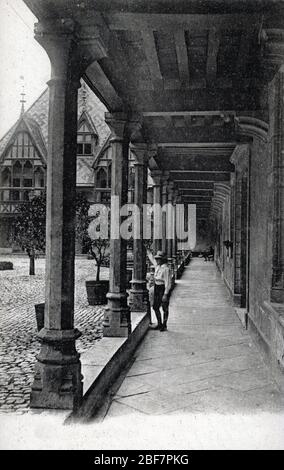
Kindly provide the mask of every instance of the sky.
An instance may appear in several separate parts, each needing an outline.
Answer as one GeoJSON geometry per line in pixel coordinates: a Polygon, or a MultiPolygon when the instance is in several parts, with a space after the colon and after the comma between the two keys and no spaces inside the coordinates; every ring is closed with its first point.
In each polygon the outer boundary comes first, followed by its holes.
{"type": "Polygon", "coordinates": [[[37,20],[26,6],[22,0],[0,0],[0,138],[6,133],[19,117],[21,106],[20,102],[23,83],[25,86],[26,100],[25,109],[27,109],[38,97],[47,86],[46,83],[50,77],[50,63],[47,54],[34,38],[34,24],[37,20]]]}

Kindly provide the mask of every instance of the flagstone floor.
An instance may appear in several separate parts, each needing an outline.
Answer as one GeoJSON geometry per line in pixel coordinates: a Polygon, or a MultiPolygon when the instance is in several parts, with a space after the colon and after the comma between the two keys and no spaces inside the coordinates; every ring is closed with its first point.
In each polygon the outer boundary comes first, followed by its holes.
{"type": "Polygon", "coordinates": [[[170,315],[167,332],[150,331],[136,353],[134,362],[112,400],[103,421],[118,417],[133,415],[145,416],[162,415],[172,416],[177,414],[200,413],[236,414],[266,412],[284,412],[284,398],[271,377],[268,370],[247,331],[243,330],[242,326],[234,312],[228,293],[214,263],[193,258],[173,292],[170,304],[170,315]]]}
{"type": "Polygon", "coordinates": [[[21,415],[1,415],[0,448],[19,449],[161,449],[188,449],[187,453],[195,449],[284,449],[284,399],[269,373],[250,337],[243,329],[232,307],[228,293],[213,263],[206,263],[202,260],[193,259],[175,288],[171,299],[169,328],[167,332],[150,331],[135,354],[132,366],[124,372],[113,390],[113,398],[90,423],[63,425],[64,418],[61,414],[48,412],[43,414],[25,413],[21,415]]]}

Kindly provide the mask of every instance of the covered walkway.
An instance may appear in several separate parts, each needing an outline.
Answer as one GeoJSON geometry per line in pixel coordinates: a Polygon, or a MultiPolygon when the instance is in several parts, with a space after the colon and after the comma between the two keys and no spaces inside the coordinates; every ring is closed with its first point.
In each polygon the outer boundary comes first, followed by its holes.
{"type": "MultiPolygon", "coordinates": [[[[145,203],[172,206],[175,229],[172,238],[166,236],[166,217],[153,217],[153,228],[161,228],[162,238],[153,233],[152,251],[164,250],[174,273],[185,255],[177,214],[179,205],[196,207],[196,246],[191,248],[200,253],[212,246],[223,279],[218,278],[214,266],[196,261],[187,270],[172,299],[169,333],[150,332],[109,413],[136,410],[146,413],[159,412],[173,413],[180,409],[204,410],[208,407],[219,411],[276,407],[278,395],[248,337],[236,319],[222,280],[228,287],[232,300],[265,353],[277,383],[284,387],[284,209],[283,205],[284,129],[284,9],[282,1],[228,0],[209,1],[186,0],[131,0],[71,2],[67,0],[59,2],[24,0],[38,19],[34,36],[50,57],[52,74],[49,83],[49,112],[48,149],[45,325],[39,334],[41,345],[32,386],[31,407],[78,410],[84,400],[80,357],[75,344],[80,335],[74,322],[75,237],[76,217],[76,172],[78,117],[78,89],[83,79],[108,110],[105,120],[111,131],[109,147],[112,162],[111,183],[112,214],[118,214],[117,220],[111,219],[110,256],[110,280],[107,307],[103,323],[103,336],[120,344],[121,338],[133,345],[133,318],[137,312],[142,313],[148,326],[148,294],[146,286],[146,254],[142,221],[133,224],[133,267],[131,293],[127,296],[127,239],[116,229],[125,223],[124,208],[131,196],[141,215],[145,203]],[[135,167],[132,175],[129,171],[130,156],[135,167]],[[134,192],[129,191],[131,178],[134,182],[134,192]]],[[[195,226],[188,211],[185,218],[195,226]]],[[[110,386],[112,382],[107,376],[105,385],[110,386]]]]}
{"type": "Polygon", "coordinates": [[[193,413],[225,413],[236,414],[284,411],[284,400],[279,391],[250,336],[243,328],[234,312],[228,292],[214,263],[209,262],[205,263],[202,259],[194,258],[183,274],[172,295],[170,307],[170,318],[168,332],[150,331],[138,350],[133,364],[113,399],[105,419],[136,414],[140,415],[167,415],[193,413]]]}

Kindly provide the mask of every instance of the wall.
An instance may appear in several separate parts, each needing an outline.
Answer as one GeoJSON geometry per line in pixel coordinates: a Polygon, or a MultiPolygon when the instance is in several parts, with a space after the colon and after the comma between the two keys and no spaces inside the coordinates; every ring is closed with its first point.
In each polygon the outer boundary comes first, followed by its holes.
{"type": "Polygon", "coordinates": [[[258,138],[254,138],[251,154],[250,181],[250,262],[249,283],[250,287],[249,302],[249,311],[257,326],[268,334],[269,326],[266,322],[265,318],[261,318],[260,307],[264,301],[269,299],[270,295],[272,272],[272,234],[273,198],[272,185],[273,181],[272,176],[272,164],[269,149],[269,144],[264,142],[258,138]]]}
{"type": "MultiPolygon", "coordinates": [[[[273,245],[274,238],[273,233],[273,213],[274,203],[273,199],[274,187],[278,182],[273,179],[273,161],[279,159],[282,147],[283,137],[279,132],[283,132],[283,126],[279,120],[284,115],[280,111],[281,107],[277,87],[278,82],[274,80],[269,86],[269,116],[270,116],[268,141],[266,144],[259,139],[254,139],[251,160],[251,190],[250,233],[250,283],[249,306],[249,329],[265,354],[275,378],[280,386],[284,389],[284,304],[271,302],[273,245]]],[[[274,220],[274,224],[280,222],[274,220]]]]}

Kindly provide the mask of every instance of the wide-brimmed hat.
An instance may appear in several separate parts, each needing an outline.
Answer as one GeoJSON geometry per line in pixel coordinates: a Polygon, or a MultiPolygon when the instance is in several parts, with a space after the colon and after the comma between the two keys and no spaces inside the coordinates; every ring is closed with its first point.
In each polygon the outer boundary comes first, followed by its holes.
{"type": "Polygon", "coordinates": [[[166,254],[162,251],[158,251],[154,258],[157,259],[162,259],[166,260],[167,258],[166,254]]]}

